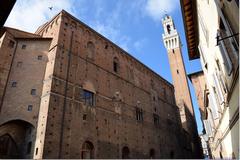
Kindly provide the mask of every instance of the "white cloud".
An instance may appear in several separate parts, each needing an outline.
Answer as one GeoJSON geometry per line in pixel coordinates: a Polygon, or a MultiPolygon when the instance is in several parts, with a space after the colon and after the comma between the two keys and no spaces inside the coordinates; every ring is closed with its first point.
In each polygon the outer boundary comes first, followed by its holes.
{"type": "Polygon", "coordinates": [[[143,46],[147,43],[147,39],[145,38],[138,40],[133,43],[133,45],[136,50],[136,51],[141,52],[143,48],[143,46]]]}
{"type": "Polygon", "coordinates": [[[175,10],[178,6],[179,1],[177,0],[148,0],[145,8],[148,15],[156,21],[160,21],[164,14],[169,14],[175,11],[175,10]]]}
{"type": "Polygon", "coordinates": [[[72,7],[74,2],[71,0],[20,0],[22,1],[17,1],[12,11],[9,16],[5,26],[7,26],[31,32],[35,32],[39,26],[40,26],[49,20],[55,15],[63,9],[73,14],[74,11],[72,7]],[[51,11],[49,7],[53,7],[51,11]]]}

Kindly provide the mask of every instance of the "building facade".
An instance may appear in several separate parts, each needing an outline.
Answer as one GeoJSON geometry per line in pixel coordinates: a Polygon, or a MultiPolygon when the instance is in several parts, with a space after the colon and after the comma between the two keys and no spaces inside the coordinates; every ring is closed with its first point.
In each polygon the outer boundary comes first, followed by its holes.
{"type": "MultiPolygon", "coordinates": [[[[199,91],[199,83],[193,83],[196,93],[200,91],[203,98],[204,106],[202,106],[202,100],[199,100],[199,104],[200,108],[204,108],[204,115],[202,119],[204,123],[204,131],[208,136],[207,140],[209,144],[212,156],[212,158],[239,158],[239,77],[239,0],[215,0],[211,1],[205,0],[190,1],[186,0],[181,0],[181,3],[186,35],[188,44],[189,55],[190,59],[200,58],[201,63],[206,86],[203,90],[199,91]]],[[[202,74],[195,74],[193,78],[198,81],[202,74]]]]}
{"type": "Polygon", "coordinates": [[[192,158],[183,152],[187,145],[185,141],[186,138],[182,129],[178,108],[175,103],[173,86],[133,57],[101,35],[65,11],[62,11],[51,20],[43,25],[33,34],[5,27],[1,32],[0,47],[0,94],[1,98],[0,129],[0,158],[32,158],[36,159],[47,158],[192,158]]]}
{"type": "Polygon", "coordinates": [[[175,88],[175,94],[176,104],[179,108],[181,121],[183,129],[186,131],[187,137],[189,137],[188,143],[190,143],[189,147],[187,150],[189,153],[195,156],[194,158],[201,158],[200,140],[198,136],[197,130],[197,126],[196,124],[194,111],[193,107],[189,88],[187,78],[186,72],[182,56],[181,47],[181,43],[179,35],[175,27],[173,20],[170,16],[166,15],[162,20],[164,30],[163,39],[165,47],[166,47],[170,65],[174,88],[175,88]]]}

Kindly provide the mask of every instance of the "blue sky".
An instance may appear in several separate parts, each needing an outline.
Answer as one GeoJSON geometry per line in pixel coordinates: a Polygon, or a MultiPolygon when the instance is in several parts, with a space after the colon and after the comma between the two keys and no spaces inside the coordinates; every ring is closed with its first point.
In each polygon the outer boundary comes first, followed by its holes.
{"type": "MultiPolygon", "coordinates": [[[[183,56],[187,73],[192,73],[201,70],[201,68],[199,60],[189,61],[187,52],[187,48],[179,0],[40,0],[20,0],[22,1],[17,1],[5,25],[31,32],[35,31],[37,27],[49,20],[57,13],[64,9],[112,41],[149,67],[154,71],[170,82],[172,83],[171,73],[166,50],[163,44],[162,37],[163,30],[161,20],[165,13],[168,13],[174,19],[175,25],[180,35],[183,46],[182,49],[183,56]],[[47,7],[53,7],[52,11],[47,7]]],[[[197,102],[192,85],[190,82],[190,88],[193,99],[194,108],[198,126],[199,134],[202,130],[202,126],[197,102]]]]}

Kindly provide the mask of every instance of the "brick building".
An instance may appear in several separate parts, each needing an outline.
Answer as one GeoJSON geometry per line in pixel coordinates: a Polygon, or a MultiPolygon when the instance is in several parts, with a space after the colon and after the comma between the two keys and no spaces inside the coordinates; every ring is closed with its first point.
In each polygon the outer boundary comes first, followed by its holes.
{"type": "Polygon", "coordinates": [[[191,156],[185,154],[184,150],[187,146],[181,125],[178,107],[175,102],[173,85],[168,82],[116,45],[65,11],[62,11],[51,20],[40,27],[34,34],[5,27],[0,33],[0,97],[1,101],[0,116],[0,158],[129,158],[188,158],[191,156]]]}

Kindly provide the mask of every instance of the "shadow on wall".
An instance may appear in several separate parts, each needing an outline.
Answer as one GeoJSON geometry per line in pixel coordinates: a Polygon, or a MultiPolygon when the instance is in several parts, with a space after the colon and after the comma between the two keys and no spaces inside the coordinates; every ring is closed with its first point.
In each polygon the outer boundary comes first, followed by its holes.
{"type": "MultiPolygon", "coordinates": [[[[194,158],[200,159],[198,158],[203,158],[203,151],[201,145],[201,140],[199,136],[198,135],[197,128],[195,120],[195,116],[194,118],[186,105],[183,101],[182,107],[183,106],[184,113],[186,117],[186,121],[181,125],[185,127],[182,127],[182,135],[183,139],[179,139],[179,142],[183,150],[185,156],[184,158],[194,158]],[[183,128],[187,128],[192,132],[190,133],[183,128]]],[[[181,114],[180,111],[179,114],[181,114]]]]}
{"type": "Polygon", "coordinates": [[[32,158],[30,157],[33,147],[31,137],[32,130],[34,129],[33,125],[25,121],[19,120],[13,120],[5,123],[0,126],[0,158],[3,159],[12,158],[10,159],[21,158],[32,158]]]}

